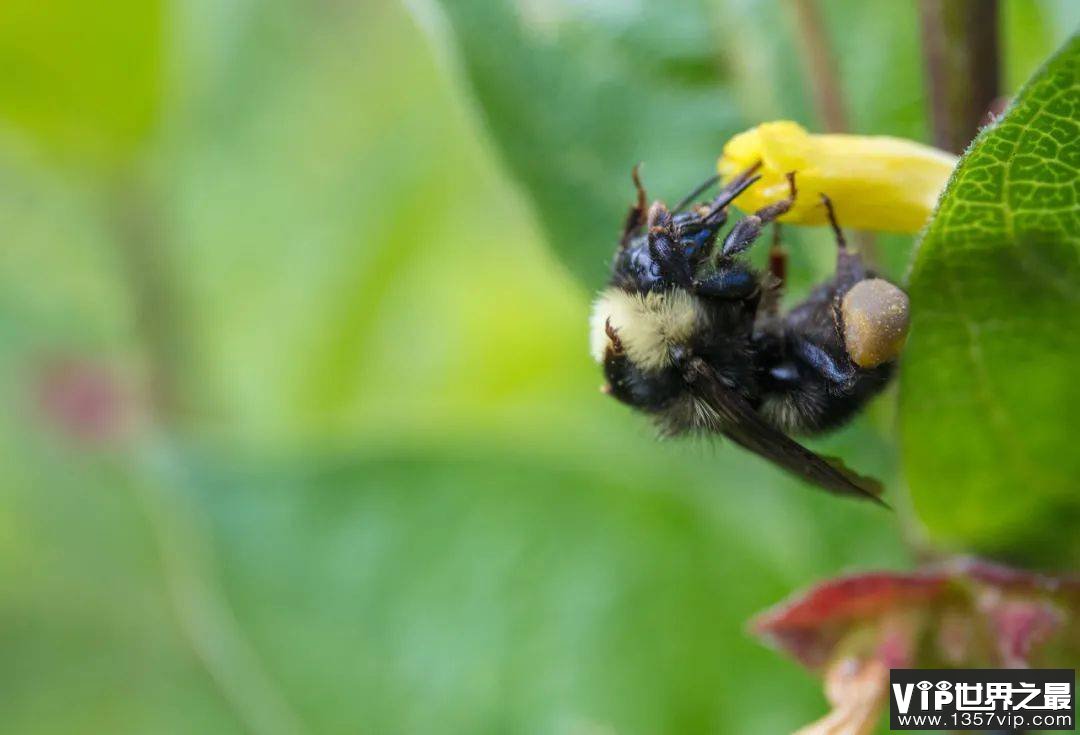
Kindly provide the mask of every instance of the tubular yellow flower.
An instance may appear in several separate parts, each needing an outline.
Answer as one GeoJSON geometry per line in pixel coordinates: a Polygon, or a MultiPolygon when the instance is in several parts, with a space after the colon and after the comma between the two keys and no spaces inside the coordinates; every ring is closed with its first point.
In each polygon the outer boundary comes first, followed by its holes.
{"type": "Polygon", "coordinates": [[[741,210],[752,211],[785,197],[789,188],[784,174],[796,171],[799,194],[793,207],[780,221],[797,224],[818,225],[828,222],[818,194],[825,193],[832,199],[842,226],[858,229],[915,233],[923,227],[958,159],[953,155],[925,145],[894,137],[835,134],[811,134],[795,122],[779,121],[759,125],[728,140],[718,164],[718,171],[726,181],[760,161],[761,180],[734,201],[741,210]]]}

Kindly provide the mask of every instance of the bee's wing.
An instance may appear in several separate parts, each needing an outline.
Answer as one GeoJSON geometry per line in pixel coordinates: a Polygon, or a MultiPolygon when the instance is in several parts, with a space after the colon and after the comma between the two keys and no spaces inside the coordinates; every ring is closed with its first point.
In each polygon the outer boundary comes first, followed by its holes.
{"type": "Polygon", "coordinates": [[[722,419],[724,435],[741,446],[767,459],[786,470],[826,490],[839,494],[852,495],[884,504],[879,497],[883,489],[877,480],[857,474],[848,469],[838,459],[821,457],[767,423],[740,394],[724,385],[711,367],[699,360],[693,360],[686,373],[692,391],[698,399],[707,402],[722,419]]]}

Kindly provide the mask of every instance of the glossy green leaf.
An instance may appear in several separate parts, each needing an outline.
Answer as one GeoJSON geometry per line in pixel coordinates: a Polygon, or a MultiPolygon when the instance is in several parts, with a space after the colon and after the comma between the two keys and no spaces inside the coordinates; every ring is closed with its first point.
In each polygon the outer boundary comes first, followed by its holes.
{"type": "Polygon", "coordinates": [[[911,337],[904,361],[901,410],[905,467],[918,515],[938,538],[959,546],[1029,556],[1037,545],[1048,557],[1074,536],[1080,459],[1075,434],[1080,408],[1080,383],[1075,378],[1080,350],[1080,41],[1074,38],[1034,76],[1002,119],[979,136],[959,164],[916,255],[910,281],[913,318],[911,337]]]}

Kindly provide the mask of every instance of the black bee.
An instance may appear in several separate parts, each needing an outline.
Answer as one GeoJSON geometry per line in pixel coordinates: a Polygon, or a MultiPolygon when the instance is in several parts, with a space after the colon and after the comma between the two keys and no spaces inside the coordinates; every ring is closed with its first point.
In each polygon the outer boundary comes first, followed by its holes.
{"type": "MultiPolygon", "coordinates": [[[[646,194],[634,169],[637,202],[631,207],[615,257],[609,286],[596,299],[592,318],[591,348],[608,381],[603,390],[624,403],[653,415],[665,435],[693,432],[718,433],[826,490],[877,500],[882,488],[877,481],[855,474],[835,460],[818,456],[787,435],[820,433],[844,424],[887,384],[894,370],[895,353],[866,367],[853,363],[844,340],[844,296],[857,284],[873,277],[857,254],[848,250],[827,197],[822,197],[838,239],[836,274],[788,312],[780,314],[779,299],[786,261],[777,241],[771,250],[769,272],[760,274],[739,256],[754,243],[764,226],[789,210],[797,194],[795,175],[789,174],[790,196],[740,220],[716,248],[719,229],[726,223],[728,205],[757,180],[753,168],[727,184],[710,204],[686,206],[716,180],[709,181],[671,210],[656,201],[646,211],[646,194]]],[[[894,285],[875,280],[902,295],[894,285]]]]}

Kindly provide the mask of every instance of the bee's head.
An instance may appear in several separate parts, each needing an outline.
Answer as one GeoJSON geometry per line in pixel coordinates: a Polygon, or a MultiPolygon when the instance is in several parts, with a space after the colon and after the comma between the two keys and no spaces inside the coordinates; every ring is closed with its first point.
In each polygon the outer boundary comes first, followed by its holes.
{"type": "MultiPolygon", "coordinates": [[[[655,254],[650,249],[647,233],[631,239],[616,250],[612,266],[613,283],[627,291],[649,292],[667,290],[678,282],[665,273],[655,254]]],[[[693,274],[709,261],[716,235],[715,228],[701,227],[685,233],[679,238],[676,244],[688,267],[688,273],[693,274]]]]}

